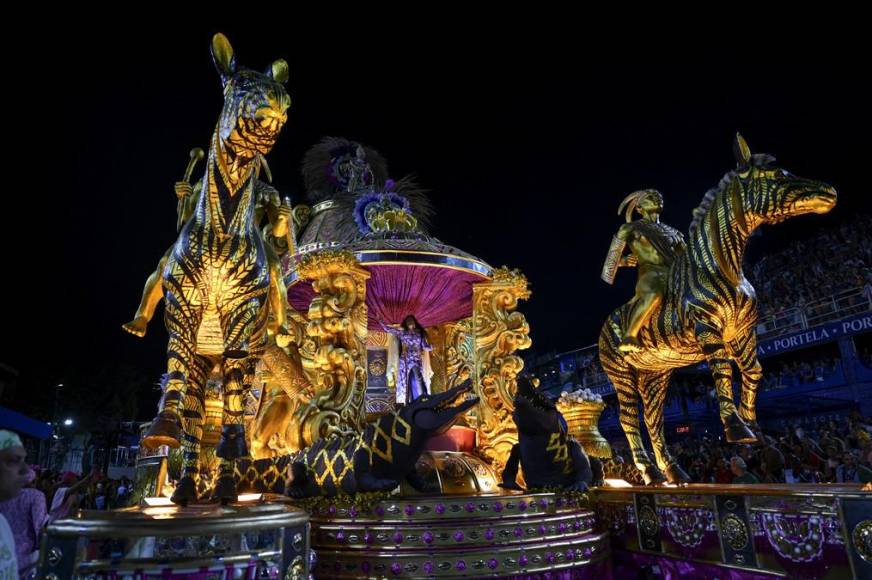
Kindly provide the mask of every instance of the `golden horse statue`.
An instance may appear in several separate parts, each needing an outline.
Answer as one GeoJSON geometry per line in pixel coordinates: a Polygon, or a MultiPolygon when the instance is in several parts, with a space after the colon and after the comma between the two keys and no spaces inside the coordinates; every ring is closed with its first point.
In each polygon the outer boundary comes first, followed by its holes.
{"type": "Polygon", "coordinates": [[[638,349],[633,352],[621,352],[622,331],[626,328],[632,303],[615,310],[604,323],[599,338],[599,355],[603,368],[616,389],[620,410],[620,421],[631,448],[634,462],[647,484],[663,482],[686,483],[689,479],[665,447],[663,406],[672,370],[706,360],[713,376],[726,437],[729,442],[753,442],[757,440],[747,424],[756,425],[755,404],[757,387],[762,373],[756,350],[757,301],[754,289],[743,273],[742,262],[747,239],[756,228],[807,213],[825,214],[836,205],[837,195],[833,187],[818,181],[802,179],[774,166],[774,158],[764,154],[752,155],[742,136],[737,134],[734,148],[738,166],[723,177],[718,186],[708,192],[694,214],[685,251],[675,258],[665,275],[666,283],[662,300],[637,335],[638,349]],[[640,399],[657,466],[651,462],[642,443],[638,411],[640,399]],[[736,362],[742,377],[741,402],[737,411],[733,396],[732,363],[736,362]]]}

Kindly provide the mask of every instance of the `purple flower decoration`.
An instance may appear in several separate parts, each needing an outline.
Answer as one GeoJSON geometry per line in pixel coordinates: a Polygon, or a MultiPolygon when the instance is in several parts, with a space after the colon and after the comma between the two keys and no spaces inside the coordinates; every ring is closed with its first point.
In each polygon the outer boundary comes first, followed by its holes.
{"type": "Polygon", "coordinates": [[[458,542],[462,542],[463,541],[465,536],[464,535],[463,531],[459,530],[455,532],[453,536],[454,540],[458,542]]]}
{"type": "Polygon", "coordinates": [[[573,550],[571,549],[570,549],[566,551],[565,556],[567,560],[573,560],[575,555],[573,550]]]}
{"type": "Polygon", "coordinates": [[[497,568],[498,566],[498,562],[496,559],[492,558],[487,562],[488,567],[492,570],[497,568]]]}
{"type": "Polygon", "coordinates": [[[495,502],[493,506],[493,510],[498,513],[499,513],[503,510],[503,506],[502,502],[498,501],[496,502],[495,502]]]}
{"type": "Polygon", "coordinates": [[[521,511],[525,511],[527,508],[527,502],[522,500],[523,501],[520,501],[518,505],[518,509],[521,511]]]}
{"type": "Polygon", "coordinates": [[[343,542],[345,539],[345,534],[343,531],[339,531],[336,535],[336,540],[339,542],[343,542]]]}
{"type": "Polygon", "coordinates": [[[554,556],[552,552],[547,552],[545,556],[545,559],[548,564],[552,564],[554,561],[554,556]]]}
{"type": "Polygon", "coordinates": [[[425,531],[422,535],[422,537],[423,541],[427,544],[432,544],[434,537],[431,531],[425,531]]]}
{"type": "Polygon", "coordinates": [[[403,535],[401,532],[397,532],[393,535],[393,539],[396,544],[401,544],[403,540],[403,535]]]}
{"type": "Polygon", "coordinates": [[[366,532],[363,537],[364,543],[368,545],[372,544],[374,539],[372,534],[370,532],[366,532]]]}
{"type": "Polygon", "coordinates": [[[414,513],[414,507],[411,505],[407,505],[404,510],[407,516],[412,516],[414,513]]]}
{"type": "Polygon", "coordinates": [[[523,536],[523,529],[519,527],[517,527],[514,529],[514,533],[515,537],[520,538],[523,536]]]}
{"type": "Polygon", "coordinates": [[[589,547],[585,547],[582,552],[584,557],[587,558],[591,556],[592,554],[592,549],[589,547]]]}
{"type": "Polygon", "coordinates": [[[494,539],[495,535],[493,530],[491,529],[487,529],[485,533],[485,538],[490,541],[494,539]]]}
{"type": "Polygon", "coordinates": [[[336,506],[331,504],[328,509],[328,513],[331,515],[335,515],[337,511],[337,510],[336,506]]]}
{"type": "Polygon", "coordinates": [[[475,504],[471,502],[468,502],[465,506],[466,511],[470,513],[474,512],[476,508],[475,509],[475,504]]]}
{"type": "Polygon", "coordinates": [[[539,506],[543,509],[547,508],[548,502],[546,499],[543,498],[539,500],[539,506]]]}
{"type": "Polygon", "coordinates": [[[526,566],[529,561],[528,557],[524,554],[522,554],[519,558],[518,562],[521,567],[526,566]]]}
{"type": "Polygon", "coordinates": [[[540,524],[538,528],[538,530],[541,535],[545,535],[547,531],[547,529],[545,525],[544,524],[540,524]]]}
{"type": "Polygon", "coordinates": [[[466,565],[464,561],[462,560],[461,560],[457,562],[456,566],[455,566],[458,571],[463,571],[466,569],[466,565]]]}
{"type": "Polygon", "coordinates": [[[575,520],[573,523],[573,530],[576,531],[580,531],[582,524],[579,520],[575,520]]]}
{"type": "Polygon", "coordinates": [[[558,527],[560,533],[564,533],[567,531],[567,527],[566,523],[562,522],[561,522],[558,527]]]}
{"type": "Polygon", "coordinates": [[[358,513],[358,511],[355,506],[351,506],[348,511],[350,517],[353,518],[357,517],[358,513]]]}
{"type": "Polygon", "coordinates": [[[430,561],[428,561],[423,564],[423,569],[425,573],[429,575],[432,574],[435,568],[434,564],[430,561]]]}
{"type": "Polygon", "coordinates": [[[435,504],[435,510],[437,514],[442,514],[445,512],[445,508],[444,504],[440,503],[435,504]]]}
{"type": "Polygon", "coordinates": [[[556,507],[559,508],[563,507],[564,503],[565,503],[563,499],[558,497],[555,503],[556,507]]]}
{"type": "Polygon", "coordinates": [[[402,572],[402,568],[400,564],[396,562],[391,565],[391,570],[394,575],[398,575],[402,572]]]}

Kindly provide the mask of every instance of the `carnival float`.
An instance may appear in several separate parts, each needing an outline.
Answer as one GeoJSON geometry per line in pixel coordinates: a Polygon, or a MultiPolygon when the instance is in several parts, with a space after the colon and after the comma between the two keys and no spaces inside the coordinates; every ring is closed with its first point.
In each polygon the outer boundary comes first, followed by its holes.
{"type": "MultiPolygon", "coordinates": [[[[715,376],[727,438],[753,441],[754,392],[761,368],[754,355],[754,302],[741,273],[741,249],[754,228],[802,213],[828,211],[836,194],[828,185],[791,176],[736,138],[737,166],[704,198],[686,242],[680,233],[659,223],[658,197],[648,189],[627,199],[627,224],[616,236],[603,273],[608,280],[619,266],[639,266],[641,290],[605,322],[600,341],[603,364],[619,394],[622,420],[638,474],[618,465],[597,426],[604,403],[591,393],[568,393],[555,401],[539,389],[517,353],[531,346],[530,328],[517,306],[530,296],[529,282],[518,269],[496,267],[431,235],[432,210],[425,192],[409,177],[392,178],[386,159],[370,145],[339,137],[326,138],[309,149],[300,168],[307,196],[294,204],[273,187],[267,157],[288,118],[287,63],[278,59],[263,72],[241,67],[227,38],[217,33],[210,48],[224,88],[224,105],[207,151],[193,150],[183,181],[177,183],[179,236],[148,281],[139,310],[124,330],[142,337],[161,299],[170,339],[159,414],[143,431],[134,506],[104,514],[86,512],[51,525],[43,543],[40,570],[45,578],[387,578],[410,577],[595,578],[636,576],[645,567],[683,565],[695,577],[765,578],[801,574],[820,579],[869,574],[872,508],[858,488],[692,485],[663,446],[662,402],[671,369],[707,359],[715,376]],[[730,360],[740,362],[742,389],[739,408],[733,402],[730,360]],[[655,453],[651,461],[640,438],[639,403],[655,453]],[[207,163],[203,179],[190,183],[201,158],[207,163]]],[[[295,171],[285,160],[271,160],[275,171],[295,171]]]]}

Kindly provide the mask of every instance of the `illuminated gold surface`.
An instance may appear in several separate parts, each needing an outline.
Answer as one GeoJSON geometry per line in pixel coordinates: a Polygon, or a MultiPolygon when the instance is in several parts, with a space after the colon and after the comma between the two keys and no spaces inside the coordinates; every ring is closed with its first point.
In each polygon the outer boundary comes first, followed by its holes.
{"type": "Polygon", "coordinates": [[[322,437],[338,432],[363,431],[365,417],[364,398],[366,383],[366,343],[367,331],[366,282],[370,275],[349,252],[327,250],[305,255],[296,268],[300,276],[311,281],[316,295],[309,307],[305,338],[300,349],[303,368],[315,390],[312,400],[296,411],[295,418],[301,429],[301,446],[305,447],[322,437]]]}
{"type": "MultiPolygon", "coordinates": [[[[276,61],[266,75],[238,66],[227,37],[219,33],[212,38],[213,59],[223,85],[224,104],[210,142],[205,176],[196,198],[196,208],[188,218],[166,260],[160,285],[166,295],[164,320],[169,336],[167,352],[167,382],[159,413],[140,443],[146,448],[165,443],[175,448],[183,443],[184,457],[183,481],[198,480],[206,397],[206,380],[215,368],[221,376],[223,403],[221,442],[219,448],[224,485],[222,502],[233,497],[233,460],[247,453],[244,442],[244,399],[252,378],[254,362],[267,343],[269,289],[277,284],[277,258],[264,248],[258,222],[258,203],[256,185],[264,162],[285,123],[291,100],[281,82],[287,67],[285,61],[276,61]]],[[[274,230],[286,229],[290,208],[279,208],[270,219],[274,230]]],[[[182,503],[193,500],[190,486],[177,499],[182,503]]],[[[284,306],[273,318],[284,316],[284,306]]]]}
{"type": "Polygon", "coordinates": [[[737,135],[735,146],[738,168],[727,173],[717,187],[708,192],[694,214],[685,251],[678,233],[658,222],[660,207],[656,195],[639,195],[634,199],[643,218],[621,228],[639,266],[639,283],[634,301],[613,312],[603,325],[599,341],[600,362],[617,392],[622,427],[629,442],[634,462],[647,483],[656,483],[666,479],[673,483],[684,482],[686,477],[666,448],[663,418],[663,407],[672,371],[677,368],[706,361],[712,373],[728,442],[754,442],[755,436],[747,426],[756,422],[755,401],[762,370],[757,354],[757,305],[755,291],[742,272],[743,254],[747,239],[760,224],[778,222],[799,214],[828,212],[836,203],[835,189],[823,183],[796,177],[774,166],[774,159],[765,155],[751,155],[744,139],[737,135]],[[640,402],[656,460],[652,462],[644,448],[638,409],[640,402]],[[734,362],[738,367],[742,377],[741,405],[735,406],[732,383],[734,362]]]}
{"type": "Polygon", "coordinates": [[[366,210],[366,221],[375,233],[393,232],[413,232],[417,230],[418,226],[418,221],[410,212],[389,202],[385,196],[378,205],[373,205],[366,210]]]}
{"type": "Polygon", "coordinates": [[[224,534],[264,528],[304,524],[310,518],[304,510],[282,503],[271,502],[272,496],[267,496],[261,503],[233,504],[223,507],[217,504],[205,504],[183,508],[178,506],[150,507],[136,507],[105,511],[94,511],[88,510],[77,512],[74,517],[56,521],[48,526],[47,532],[54,535],[100,537],[134,537],[164,535],[174,536],[224,534]],[[167,526],[166,519],[172,520],[172,525],[167,526]]]}
{"type": "MultiPolygon", "coordinates": [[[[254,223],[260,225],[267,218],[262,234],[271,274],[269,295],[270,311],[270,333],[286,345],[284,313],[287,307],[287,296],[278,255],[288,252],[295,253],[294,230],[290,225],[291,207],[280,200],[275,190],[269,190],[273,195],[256,199],[254,223]]],[[[140,303],[133,319],[121,326],[124,330],[138,337],[143,337],[159,303],[165,297],[162,281],[163,272],[175,246],[171,246],[160,259],[157,267],[147,279],[140,303]]],[[[202,179],[192,185],[189,180],[195,164],[203,155],[203,149],[195,148],[190,152],[191,160],[186,169],[184,181],[174,183],[174,190],[178,200],[177,217],[179,228],[191,219],[197,207],[203,186],[202,179]]],[[[201,327],[197,337],[201,352],[205,354],[221,354],[222,348],[220,323],[216,316],[211,316],[201,327]]],[[[265,167],[266,159],[260,154],[257,159],[265,167]]]]}
{"type": "Polygon", "coordinates": [[[504,267],[493,271],[492,281],[475,284],[473,288],[473,314],[471,327],[475,346],[475,383],[480,401],[478,408],[478,452],[492,462],[496,470],[500,470],[508,457],[514,444],[518,442],[517,431],[512,417],[514,393],[517,387],[516,378],[523,368],[523,359],[512,353],[530,347],[529,326],[523,314],[516,311],[520,299],[528,299],[531,294],[526,277],[518,271],[504,267]]]}
{"type": "Polygon", "coordinates": [[[663,208],[663,197],[653,188],[634,192],[625,198],[618,209],[619,215],[626,206],[626,223],[622,225],[613,239],[603,270],[603,279],[611,284],[616,268],[637,266],[638,274],[635,297],[630,301],[630,312],[621,334],[622,340],[618,347],[622,352],[638,352],[638,332],[662,302],[666,281],[666,274],[675,256],[684,252],[686,248],[682,233],[660,222],[660,214],[663,208]],[[635,210],[643,217],[635,222],[630,221],[635,210]],[[625,246],[631,250],[631,254],[625,257],[622,253],[625,246]]]}
{"type": "Polygon", "coordinates": [[[256,376],[262,390],[257,412],[248,428],[250,456],[255,460],[291,454],[303,448],[300,426],[295,419],[298,410],[310,400],[313,394],[313,388],[303,372],[301,357],[295,344],[285,349],[272,345],[267,348],[261,357],[256,376]]]}
{"type": "Polygon", "coordinates": [[[612,451],[608,442],[601,434],[598,428],[599,419],[604,407],[604,402],[584,401],[585,402],[568,405],[559,401],[557,407],[567,422],[568,433],[576,438],[588,456],[607,459],[612,457],[612,451]]]}
{"type": "Polygon", "coordinates": [[[607,533],[596,530],[594,512],[585,506],[581,498],[561,496],[550,493],[505,493],[501,494],[433,496],[399,496],[369,504],[353,506],[342,500],[314,507],[312,511],[312,545],[319,557],[316,574],[327,577],[388,577],[399,574],[391,566],[399,565],[402,577],[502,577],[581,567],[609,557],[610,551],[607,533]]]}
{"type": "Polygon", "coordinates": [[[430,366],[432,373],[430,377],[429,390],[432,393],[439,393],[446,390],[447,380],[446,367],[447,369],[446,352],[446,326],[444,324],[427,328],[427,339],[433,349],[429,352],[430,366]]]}
{"type": "Polygon", "coordinates": [[[407,481],[401,482],[400,494],[404,496],[429,495],[438,493],[445,495],[486,495],[503,493],[502,489],[498,487],[498,480],[492,468],[481,459],[469,453],[440,451],[426,451],[421,454],[416,465],[416,471],[424,480],[437,482],[438,491],[434,490],[424,493],[416,491],[407,481]]]}
{"type": "Polygon", "coordinates": [[[445,388],[452,388],[460,384],[472,376],[475,371],[475,342],[472,330],[472,319],[470,318],[444,325],[444,362],[446,382],[445,388]]]}

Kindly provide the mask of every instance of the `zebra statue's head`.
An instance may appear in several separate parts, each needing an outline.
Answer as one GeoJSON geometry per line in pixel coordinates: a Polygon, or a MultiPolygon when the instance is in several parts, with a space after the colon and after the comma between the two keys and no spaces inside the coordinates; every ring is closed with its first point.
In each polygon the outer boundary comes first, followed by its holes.
{"type": "Polygon", "coordinates": [[[742,211],[748,222],[767,223],[777,223],[791,217],[811,213],[823,214],[828,212],[836,205],[837,193],[833,187],[823,182],[798,177],[774,165],[775,158],[766,154],[752,154],[747,144],[741,135],[737,133],[734,145],[734,151],[738,166],[734,173],[742,192],[742,211]]]}
{"type": "Polygon", "coordinates": [[[264,73],[238,66],[234,52],[227,38],[219,32],[213,37],[211,50],[215,65],[221,77],[224,90],[224,104],[218,124],[218,133],[223,144],[235,153],[250,157],[258,153],[265,154],[270,151],[287,119],[286,112],[290,105],[290,98],[284,86],[288,79],[288,66],[285,60],[279,59],[272,63],[264,73]]]}
{"type": "Polygon", "coordinates": [[[835,206],[837,199],[836,189],[823,182],[798,177],[776,166],[774,157],[767,154],[752,154],[743,137],[738,133],[733,145],[738,167],[727,173],[716,187],[709,191],[695,210],[689,230],[692,236],[700,228],[707,216],[713,214],[720,219],[728,219],[733,227],[747,234],[759,225],[777,223],[794,216],[810,213],[827,213],[835,206]]]}

